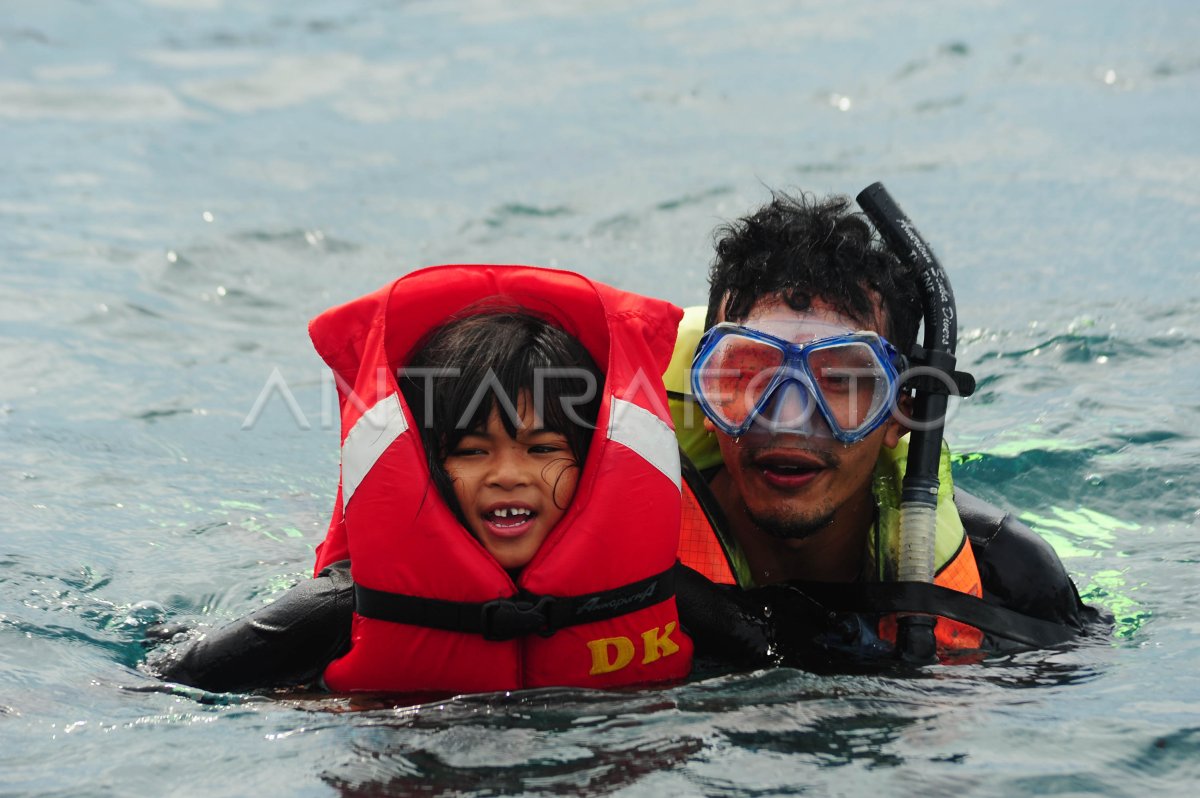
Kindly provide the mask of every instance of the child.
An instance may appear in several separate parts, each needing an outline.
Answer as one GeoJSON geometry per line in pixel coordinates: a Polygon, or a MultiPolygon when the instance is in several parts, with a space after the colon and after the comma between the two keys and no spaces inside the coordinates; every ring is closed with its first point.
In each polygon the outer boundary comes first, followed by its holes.
{"type": "Polygon", "coordinates": [[[216,690],[305,683],[317,674],[332,691],[488,691],[547,685],[614,686],[680,679],[690,670],[691,641],[679,630],[672,577],[679,520],[679,460],[658,376],[667,364],[680,312],[666,303],[618,291],[573,274],[525,267],[459,266],[423,270],[316,318],[310,327],[315,346],[336,374],[342,408],[342,477],[330,530],[317,552],[317,579],[299,585],[267,609],[202,640],[158,668],[162,677],[216,690]]]}

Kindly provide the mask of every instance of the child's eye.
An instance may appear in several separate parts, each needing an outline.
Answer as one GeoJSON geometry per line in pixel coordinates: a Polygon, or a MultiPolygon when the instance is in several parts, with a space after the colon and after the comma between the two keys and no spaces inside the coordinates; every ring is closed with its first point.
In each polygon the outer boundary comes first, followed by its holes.
{"type": "Polygon", "coordinates": [[[449,452],[448,457],[465,457],[475,455],[480,455],[486,453],[483,449],[478,447],[460,446],[449,452]]]}
{"type": "Polygon", "coordinates": [[[563,451],[565,447],[555,444],[538,444],[530,447],[529,452],[536,454],[549,454],[563,451]]]}

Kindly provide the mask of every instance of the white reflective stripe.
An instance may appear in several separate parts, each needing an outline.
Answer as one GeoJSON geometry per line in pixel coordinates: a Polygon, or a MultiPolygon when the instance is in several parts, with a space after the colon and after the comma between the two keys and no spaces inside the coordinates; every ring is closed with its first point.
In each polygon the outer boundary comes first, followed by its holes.
{"type": "Polygon", "coordinates": [[[614,397],[612,401],[608,437],[634,451],[674,482],[679,489],[681,481],[681,470],[678,445],[675,435],[668,424],[653,413],[633,403],[614,397]]]}
{"type": "Polygon", "coordinates": [[[399,401],[398,394],[390,394],[366,411],[350,430],[342,446],[342,496],[344,509],[358,486],[381,455],[399,435],[407,430],[408,425],[399,401]]]}

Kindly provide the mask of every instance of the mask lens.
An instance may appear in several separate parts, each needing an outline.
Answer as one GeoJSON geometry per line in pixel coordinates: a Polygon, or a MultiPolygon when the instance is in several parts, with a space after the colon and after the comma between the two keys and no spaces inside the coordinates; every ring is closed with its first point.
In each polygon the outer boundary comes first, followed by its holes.
{"type": "Polygon", "coordinates": [[[717,341],[708,358],[699,365],[696,386],[719,421],[731,428],[740,428],[747,421],[785,359],[783,351],[772,344],[735,334],[725,334],[717,341]]]}
{"type": "Polygon", "coordinates": [[[818,348],[808,353],[808,366],[827,409],[838,426],[845,432],[852,432],[872,421],[887,402],[889,385],[885,371],[878,357],[869,345],[859,342],[848,342],[818,348]]]}

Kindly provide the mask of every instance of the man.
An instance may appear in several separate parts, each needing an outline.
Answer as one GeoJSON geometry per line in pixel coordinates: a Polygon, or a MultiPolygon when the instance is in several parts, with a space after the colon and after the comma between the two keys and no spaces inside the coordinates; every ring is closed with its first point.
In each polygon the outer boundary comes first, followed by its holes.
{"type": "MultiPolygon", "coordinates": [[[[845,198],[817,199],[776,193],[767,205],[718,231],[703,338],[697,341],[695,310],[686,315],[671,370],[665,376],[682,448],[697,468],[688,469],[680,560],[693,570],[680,589],[683,622],[709,652],[762,662],[795,660],[811,665],[814,640],[829,642],[830,628],[821,618],[847,604],[862,608],[852,591],[827,589],[815,583],[866,584],[894,581],[899,531],[898,501],[912,401],[902,384],[903,354],[913,351],[922,314],[916,269],[896,258],[845,198]],[[738,585],[749,593],[714,592],[699,575],[712,582],[738,585]],[[797,589],[752,589],[786,583],[797,589]]],[[[936,584],[985,602],[939,594],[938,618],[937,647],[944,653],[1051,641],[1084,630],[1098,615],[1080,602],[1077,591],[1050,546],[1010,516],[951,487],[948,457],[944,455],[937,521],[936,584]]],[[[837,649],[887,651],[895,635],[895,618],[884,601],[875,613],[837,616],[837,649]]]]}

